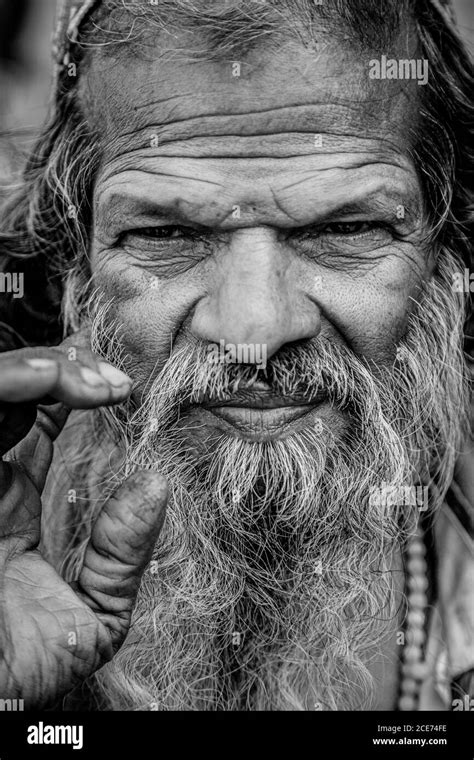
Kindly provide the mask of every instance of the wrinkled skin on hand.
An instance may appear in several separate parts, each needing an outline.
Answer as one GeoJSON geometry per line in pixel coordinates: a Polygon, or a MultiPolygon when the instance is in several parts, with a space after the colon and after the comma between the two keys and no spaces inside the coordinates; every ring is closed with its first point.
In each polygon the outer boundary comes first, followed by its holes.
{"type": "Polygon", "coordinates": [[[87,348],[87,338],[76,335],[57,348],[22,349],[0,355],[0,454],[6,455],[0,464],[0,697],[5,698],[22,698],[29,709],[51,705],[109,660],[122,643],[127,632],[141,576],[148,562],[163,521],[166,501],[166,483],[161,475],[150,472],[139,472],[130,477],[108,501],[95,522],[80,575],[74,584],[67,584],[43,558],[40,551],[41,494],[51,462],[54,440],[63,427],[72,408],[90,408],[117,403],[128,397],[132,382],[122,373],[97,359],[87,348]],[[68,349],[76,346],[73,362],[68,349]]]}

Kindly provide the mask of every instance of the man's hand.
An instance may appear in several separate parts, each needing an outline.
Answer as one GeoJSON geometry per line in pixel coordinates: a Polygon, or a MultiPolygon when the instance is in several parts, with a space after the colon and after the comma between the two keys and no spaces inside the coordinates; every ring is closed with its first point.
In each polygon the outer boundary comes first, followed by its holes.
{"type": "Polygon", "coordinates": [[[24,698],[27,707],[39,708],[53,703],[109,660],[120,646],[127,632],[141,576],[149,560],[163,521],[166,501],[166,483],[161,475],[149,471],[136,473],[125,482],[105,505],[95,522],[78,581],[68,585],[42,557],[38,549],[40,538],[41,494],[51,462],[54,440],[64,426],[70,408],[92,408],[122,402],[130,393],[131,381],[122,373],[78,345],[84,341],[77,336],[57,348],[26,349],[0,354],[0,457],[8,452],[7,460],[0,461],[0,698],[24,698]]]}

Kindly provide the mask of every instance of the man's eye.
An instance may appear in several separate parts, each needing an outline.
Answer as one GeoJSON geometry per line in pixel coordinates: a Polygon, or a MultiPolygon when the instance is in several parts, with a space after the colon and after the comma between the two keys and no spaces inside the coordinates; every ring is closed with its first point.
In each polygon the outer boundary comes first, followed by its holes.
{"type": "Polygon", "coordinates": [[[378,250],[392,242],[394,238],[393,232],[388,225],[380,221],[359,221],[336,221],[304,230],[297,238],[297,246],[301,252],[310,257],[318,257],[321,262],[324,256],[329,257],[336,257],[339,262],[345,256],[354,261],[356,257],[364,256],[373,257],[378,250]]]}
{"type": "Polygon", "coordinates": [[[323,233],[326,233],[340,235],[356,235],[371,231],[377,226],[375,223],[362,221],[356,221],[352,222],[335,222],[326,225],[319,230],[323,233]]]}
{"type": "Polygon", "coordinates": [[[166,226],[146,227],[133,230],[129,230],[126,234],[156,240],[166,240],[175,238],[179,238],[187,236],[192,236],[193,231],[192,229],[173,225],[164,225],[166,226]]]}

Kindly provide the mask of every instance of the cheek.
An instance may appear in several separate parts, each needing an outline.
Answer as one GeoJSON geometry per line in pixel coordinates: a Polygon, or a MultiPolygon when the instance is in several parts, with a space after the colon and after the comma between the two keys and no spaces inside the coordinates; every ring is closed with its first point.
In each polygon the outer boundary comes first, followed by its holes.
{"type": "MultiPolygon", "coordinates": [[[[322,316],[323,334],[345,343],[357,354],[375,362],[390,364],[395,356],[396,346],[405,331],[409,314],[419,299],[421,286],[432,270],[432,263],[424,262],[422,254],[411,250],[409,258],[406,251],[390,252],[368,271],[364,269],[347,271],[313,268],[304,276],[306,295],[319,307],[322,316]]],[[[93,272],[95,282],[106,298],[113,301],[111,316],[121,327],[125,347],[134,364],[133,376],[140,384],[148,379],[151,371],[165,363],[180,330],[190,320],[196,304],[206,293],[210,284],[209,274],[198,266],[172,279],[161,279],[146,271],[123,253],[102,251],[93,257],[93,272]]]]}
{"type": "Polygon", "coordinates": [[[115,255],[106,259],[106,253],[102,252],[100,257],[96,256],[93,260],[93,270],[94,282],[106,300],[112,301],[110,316],[120,326],[126,351],[132,359],[134,367],[132,374],[139,383],[147,380],[152,370],[163,365],[169,356],[171,346],[175,341],[176,336],[189,316],[199,295],[199,279],[184,274],[171,280],[162,280],[147,272],[123,255],[115,255]]]}
{"type": "Polygon", "coordinates": [[[409,261],[406,256],[388,255],[369,271],[349,272],[324,272],[322,282],[320,304],[325,318],[342,336],[344,341],[356,354],[378,363],[391,364],[395,356],[397,344],[406,331],[409,315],[419,301],[422,285],[430,275],[431,265],[423,260],[423,256],[420,254],[409,261]],[[417,261],[417,266],[413,266],[413,261],[417,261]]]}

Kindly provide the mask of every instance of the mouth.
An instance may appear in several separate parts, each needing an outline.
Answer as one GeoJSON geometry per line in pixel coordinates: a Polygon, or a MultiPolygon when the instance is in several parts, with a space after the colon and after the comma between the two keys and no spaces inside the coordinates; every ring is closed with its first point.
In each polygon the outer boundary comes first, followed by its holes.
{"type": "Polygon", "coordinates": [[[301,428],[310,425],[327,404],[327,395],[323,392],[312,394],[310,400],[295,397],[289,398],[276,395],[265,385],[254,383],[250,388],[240,388],[231,398],[210,401],[203,399],[197,407],[206,420],[222,428],[228,433],[242,437],[248,440],[259,441],[270,440],[287,436],[301,428]]]}

